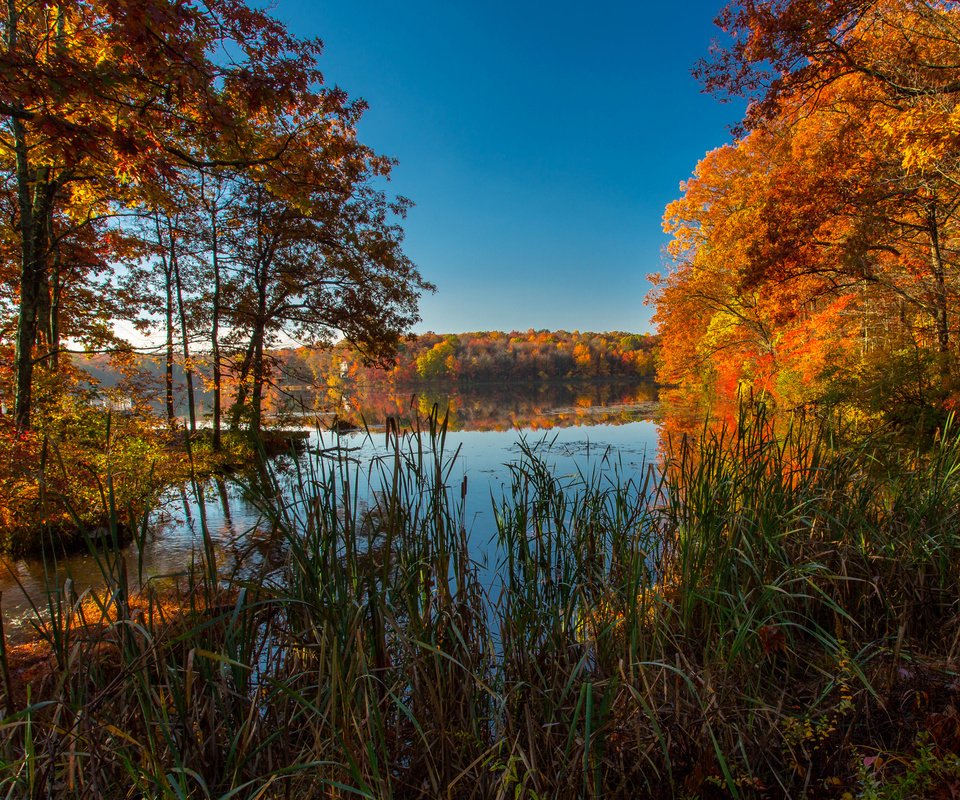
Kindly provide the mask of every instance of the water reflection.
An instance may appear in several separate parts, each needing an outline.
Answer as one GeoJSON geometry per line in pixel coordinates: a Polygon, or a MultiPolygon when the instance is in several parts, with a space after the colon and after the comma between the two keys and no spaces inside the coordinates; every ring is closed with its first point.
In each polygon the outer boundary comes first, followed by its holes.
{"type": "MultiPolygon", "coordinates": [[[[656,389],[648,384],[628,386],[609,384],[532,386],[521,390],[497,387],[447,392],[438,389],[405,397],[383,393],[366,395],[360,408],[357,394],[345,399],[345,410],[375,429],[390,416],[401,419],[404,426],[434,406],[451,408],[445,452],[458,454],[449,478],[457,493],[466,476],[465,517],[476,555],[491,564],[496,561],[487,550],[496,532],[490,504],[510,483],[508,464],[519,459],[521,444],[537,451],[559,476],[615,471],[624,479],[632,478],[657,459],[656,389]]],[[[271,523],[249,499],[247,488],[263,477],[255,475],[214,478],[199,493],[192,487],[175,487],[168,491],[151,517],[147,536],[121,553],[130,582],[187,575],[209,546],[222,573],[239,570],[251,577],[265,574],[282,563],[285,555],[271,523]]],[[[98,560],[89,554],[56,559],[51,555],[45,560],[35,558],[4,562],[0,570],[3,618],[12,636],[28,636],[33,615],[28,598],[43,607],[47,591],[59,592],[70,577],[76,594],[104,584],[98,560]]],[[[348,448],[355,464],[352,478],[362,499],[371,489],[371,464],[388,453],[385,434],[356,431],[342,434],[313,432],[309,449],[315,453],[333,447],[348,448]]],[[[279,477],[281,489],[295,472],[287,462],[288,472],[279,477]]]]}
{"type": "Polygon", "coordinates": [[[430,414],[434,406],[449,413],[449,430],[478,431],[503,431],[515,429],[543,430],[552,428],[599,424],[619,424],[653,418],[659,392],[653,382],[605,382],[549,383],[518,385],[439,386],[406,391],[402,389],[389,390],[379,387],[331,391],[328,395],[304,394],[293,396],[286,413],[310,416],[322,411],[333,409],[341,420],[357,425],[383,426],[388,418],[400,419],[405,426],[430,414]]]}

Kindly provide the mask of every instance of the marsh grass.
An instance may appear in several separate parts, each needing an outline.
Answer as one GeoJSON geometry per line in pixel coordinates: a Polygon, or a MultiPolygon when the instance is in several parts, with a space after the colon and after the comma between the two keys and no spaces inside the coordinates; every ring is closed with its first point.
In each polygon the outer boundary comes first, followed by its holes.
{"type": "Polygon", "coordinates": [[[499,562],[492,581],[478,564],[464,521],[465,485],[455,478],[456,453],[446,453],[446,423],[436,412],[410,433],[388,426],[389,456],[362,465],[340,447],[295,460],[291,477],[261,472],[256,500],[287,548],[280,572],[223,575],[209,537],[174,591],[132,593],[120,559],[108,549],[99,557],[108,589],[94,597],[56,590],[36,613],[38,640],[32,662],[0,650],[6,712],[0,727],[1,785],[5,797],[126,798],[350,798],[798,797],[883,796],[884,786],[929,789],[957,777],[951,754],[960,743],[950,724],[957,705],[958,607],[957,568],[960,545],[960,438],[951,426],[928,449],[905,452],[880,439],[840,446],[828,426],[799,416],[777,424],[753,407],[734,424],[668,443],[663,464],[628,480],[616,469],[558,477],[533,448],[523,448],[504,496],[494,499],[499,562]]]}

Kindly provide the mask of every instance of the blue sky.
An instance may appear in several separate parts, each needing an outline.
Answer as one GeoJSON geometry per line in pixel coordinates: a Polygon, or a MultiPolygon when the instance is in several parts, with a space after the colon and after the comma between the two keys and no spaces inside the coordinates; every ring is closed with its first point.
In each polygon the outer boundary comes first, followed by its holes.
{"type": "Polygon", "coordinates": [[[730,140],[729,126],[742,115],[743,104],[723,104],[701,92],[689,70],[721,34],[711,23],[724,3],[700,0],[677,4],[600,0],[596,4],[491,0],[472,3],[413,0],[403,3],[380,0],[278,0],[271,8],[297,35],[323,38],[325,80],[370,103],[359,133],[364,142],[399,161],[388,189],[415,202],[406,223],[406,252],[439,291],[422,299],[419,331],[458,332],[489,329],[650,330],[646,275],[661,269],[665,239],[660,227],[663,209],[705,152],[730,140]]]}

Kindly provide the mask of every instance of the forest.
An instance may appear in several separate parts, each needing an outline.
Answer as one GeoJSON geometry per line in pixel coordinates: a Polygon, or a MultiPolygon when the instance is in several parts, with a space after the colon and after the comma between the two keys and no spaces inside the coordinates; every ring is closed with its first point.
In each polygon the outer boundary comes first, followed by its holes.
{"type": "MultiPolygon", "coordinates": [[[[372,363],[361,350],[345,339],[327,347],[272,348],[264,350],[264,412],[275,412],[283,406],[284,396],[292,391],[322,393],[342,387],[410,388],[425,384],[480,383],[617,380],[654,380],[657,337],[651,334],[531,330],[520,332],[485,331],[456,334],[423,334],[406,336],[397,343],[394,356],[372,363]]],[[[142,354],[126,369],[116,367],[109,356],[87,355],[75,361],[93,388],[100,388],[104,397],[142,402],[141,396],[172,393],[176,409],[183,405],[187,376],[178,357],[168,373],[166,360],[142,354]]],[[[221,367],[222,405],[231,407],[235,405],[242,376],[230,360],[221,367]]],[[[204,389],[211,386],[212,368],[206,353],[200,353],[190,361],[204,389]]],[[[205,391],[205,400],[209,401],[213,393],[205,391]]],[[[173,417],[168,405],[163,412],[173,417]]]]}
{"type": "MultiPolygon", "coordinates": [[[[544,396],[568,397],[565,405],[578,405],[580,412],[618,394],[629,406],[637,396],[650,403],[655,393],[656,335],[607,332],[530,331],[489,331],[442,335],[430,333],[402,338],[392,358],[373,364],[346,339],[331,346],[265,349],[259,420],[271,429],[320,419],[323,425],[385,425],[388,417],[409,418],[411,395],[416,394],[428,412],[427,396],[449,409],[458,422],[482,429],[510,428],[511,424],[544,428],[561,421],[531,408],[511,415],[502,412],[515,404],[515,388],[519,383],[544,396]],[[461,387],[484,396],[475,407],[464,407],[456,396],[461,387]]],[[[120,367],[110,355],[76,356],[78,384],[91,398],[124,411],[156,416],[157,423],[175,429],[188,413],[192,396],[194,417],[203,425],[213,417],[212,369],[207,353],[199,352],[190,360],[196,385],[191,392],[181,358],[175,360],[171,370],[165,358],[144,354],[128,357],[120,367]]],[[[220,375],[222,410],[229,416],[228,431],[246,430],[253,420],[249,414],[237,413],[241,382],[235,362],[225,358],[220,375]]]]}
{"type": "Polygon", "coordinates": [[[748,388],[786,408],[807,404],[832,405],[905,425],[922,418],[940,422],[960,401],[958,378],[960,203],[957,113],[960,31],[954,3],[835,1],[816,4],[749,2],[731,5],[719,21],[733,37],[731,45],[697,67],[705,87],[721,95],[747,96],[750,105],[734,141],[707,154],[663,217],[673,263],[655,278],[656,325],[662,338],[660,378],[716,398],[748,388]]]}
{"type": "Polygon", "coordinates": [[[289,355],[281,371],[286,374],[315,375],[320,384],[334,385],[341,379],[354,383],[408,385],[429,381],[483,382],[654,378],[655,335],[646,334],[530,330],[522,332],[487,331],[457,334],[422,334],[401,342],[394,362],[385,366],[365,364],[361,353],[347,343],[323,351],[301,349],[289,355]]]}

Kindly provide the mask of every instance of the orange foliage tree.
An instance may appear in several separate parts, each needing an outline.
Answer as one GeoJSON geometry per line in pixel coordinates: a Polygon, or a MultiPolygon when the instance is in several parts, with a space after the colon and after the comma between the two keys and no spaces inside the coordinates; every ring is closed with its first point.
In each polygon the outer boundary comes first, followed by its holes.
{"type": "Polygon", "coordinates": [[[320,41],[299,39],[274,18],[240,0],[183,3],[176,0],[10,1],[0,17],[0,115],[5,123],[0,134],[1,203],[11,224],[0,226],[0,299],[3,303],[3,345],[13,363],[2,391],[18,431],[30,429],[36,410],[37,370],[55,374],[67,343],[120,348],[112,324],[121,318],[145,326],[151,314],[166,319],[167,413],[174,424],[174,359],[187,380],[191,430],[195,428],[194,381],[202,352],[210,349],[213,368],[215,446],[219,446],[222,383],[227,359],[233,359],[238,397],[257,419],[267,367],[262,354],[282,333],[315,343],[345,335],[374,360],[389,355],[416,316],[416,301],[428,285],[400,250],[406,200],[392,202],[372,184],[388,174],[393,163],[358,142],[355,127],[366,106],[325,83],[318,67],[320,41]]]}
{"type": "Polygon", "coordinates": [[[672,268],[655,279],[656,319],[663,337],[661,372],[667,379],[728,394],[745,384],[789,404],[853,395],[897,412],[948,406],[956,396],[956,359],[960,185],[956,148],[960,131],[960,14],[952,5],[892,0],[844,3],[748,2],[732,5],[719,20],[735,32],[733,45],[699,70],[710,88],[751,94],[752,102],[737,141],[706,156],[665,215],[665,229],[672,234],[672,268]]]}

